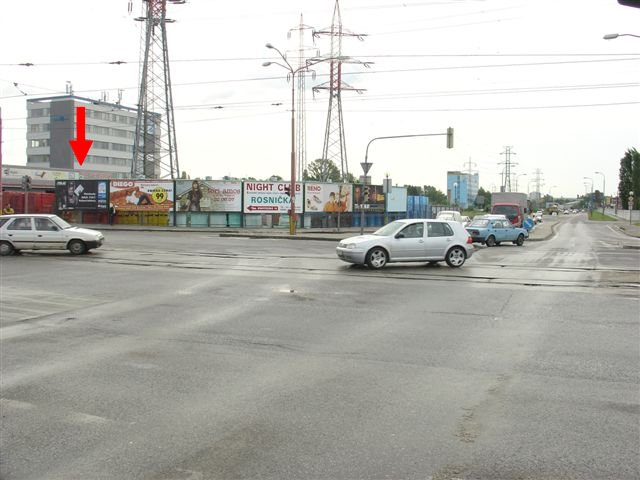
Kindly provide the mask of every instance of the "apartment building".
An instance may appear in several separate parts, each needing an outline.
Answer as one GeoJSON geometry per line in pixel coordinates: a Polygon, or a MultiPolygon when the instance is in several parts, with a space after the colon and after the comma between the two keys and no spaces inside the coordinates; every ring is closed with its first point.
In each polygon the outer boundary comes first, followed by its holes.
{"type": "Polygon", "coordinates": [[[31,168],[45,168],[73,170],[80,172],[84,178],[130,178],[137,114],[136,109],[116,104],[70,95],[27,100],[27,166],[31,168]],[[76,138],[76,108],[80,106],[85,107],[86,129],[86,138],[94,142],[83,165],[79,165],[68,142],[76,138]]]}

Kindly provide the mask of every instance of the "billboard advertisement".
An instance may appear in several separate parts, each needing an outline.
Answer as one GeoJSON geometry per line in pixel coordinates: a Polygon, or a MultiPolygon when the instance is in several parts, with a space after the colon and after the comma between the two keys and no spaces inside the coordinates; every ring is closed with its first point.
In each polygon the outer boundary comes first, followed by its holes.
{"type": "MultiPolygon", "coordinates": [[[[244,213],[261,213],[284,214],[288,213],[290,206],[290,197],[286,192],[290,186],[290,182],[244,182],[244,213]]],[[[296,183],[295,204],[296,213],[302,213],[303,209],[302,183],[296,183]]]]}
{"type": "Polygon", "coordinates": [[[304,209],[305,213],[344,213],[353,211],[352,190],[352,186],[348,184],[312,183],[304,183],[305,200],[304,209]]]}
{"type": "Polygon", "coordinates": [[[176,207],[178,212],[240,212],[242,209],[242,182],[226,181],[180,180],[176,180],[176,207]]]}
{"type": "Polygon", "coordinates": [[[55,184],[56,200],[57,209],[60,211],[89,210],[93,211],[100,210],[106,211],[109,205],[108,200],[108,180],[56,180],[55,184]]]}
{"type": "Polygon", "coordinates": [[[361,208],[368,212],[385,212],[385,196],[382,185],[367,185],[357,184],[355,187],[354,198],[355,208],[358,212],[361,208]]]}
{"type": "Polygon", "coordinates": [[[113,204],[117,210],[128,211],[163,211],[167,212],[173,209],[174,203],[174,185],[173,181],[155,180],[111,180],[110,187],[109,202],[113,204]]]}

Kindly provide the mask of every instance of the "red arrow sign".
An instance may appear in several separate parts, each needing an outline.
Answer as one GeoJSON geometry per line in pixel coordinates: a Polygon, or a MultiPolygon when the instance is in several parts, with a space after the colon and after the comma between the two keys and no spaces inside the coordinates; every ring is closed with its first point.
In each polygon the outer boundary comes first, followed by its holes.
{"type": "Polygon", "coordinates": [[[68,141],[80,165],[82,165],[92,145],[93,141],[91,140],[86,140],[85,133],[85,107],[78,106],[80,107],[76,107],[77,139],[68,141]]]}

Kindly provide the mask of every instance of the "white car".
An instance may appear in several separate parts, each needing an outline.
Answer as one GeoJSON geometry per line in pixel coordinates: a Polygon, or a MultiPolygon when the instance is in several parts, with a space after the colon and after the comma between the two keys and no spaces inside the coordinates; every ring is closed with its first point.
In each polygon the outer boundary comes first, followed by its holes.
{"type": "Polygon", "coordinates": [[[23,250],[61,250],[68,249],[72,254],[79,255],[101,246],[104,242],[104,237],[101,232],[94,230],[72,226],[64,220],[56,215],[48,214],[17,214],[0,216],[0,255],[5,256],[23,250]]]}
{"type": "Polygon", "coordinates": [[[404,219],[392,222],[384,226],[372,234],[356,236],[342,240],[337,247],[336,251],[338,258],[349,263],[368,265],[371,269],[381,269],[389,262],[423,262],[436,263],[444,260],[450,267],[456,268],[462,266],[467,258],[471,257],[474,251],[471,237],[459,222],[433,219],[404,219]]]}
{"type": "Polygon", "coordinates": [[[440,220],[447,220],[456,221],[462,223],[462,216],[460,212],[456,211],[443,211],[445,210],[441,211],[437,214],[436,218],[440,220]]]}

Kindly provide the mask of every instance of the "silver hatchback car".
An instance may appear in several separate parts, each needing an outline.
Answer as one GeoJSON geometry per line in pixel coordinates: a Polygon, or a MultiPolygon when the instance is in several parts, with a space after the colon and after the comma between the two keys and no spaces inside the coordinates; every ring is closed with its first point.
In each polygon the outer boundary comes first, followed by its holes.
{"type": "Polygon", "coordinates": [[[73,254],[82,254],[99,247],[104,243],[104,237],[101,232],[94,230],[72,226],[60,217],[50,214],[16,214],[0,216],[0,255],[5,256],[21,250],[62,250],[67,249],[73,254]]]}
{"type": "Polygon", "coordinates": [[[336,250],[338,258],[348,263],[365,264],[374,269],[379,269],[391,262],[423,262],[436,263],[444,260],[450,267],[456,268],[463,265],[467,258],[471,257],[474,251],[472,240],[468,233],[459,222],[429,219],[405,219],[392,222],[384,226],[372,234],[356,236],[345,239],[340,242],[336,250]]]}

